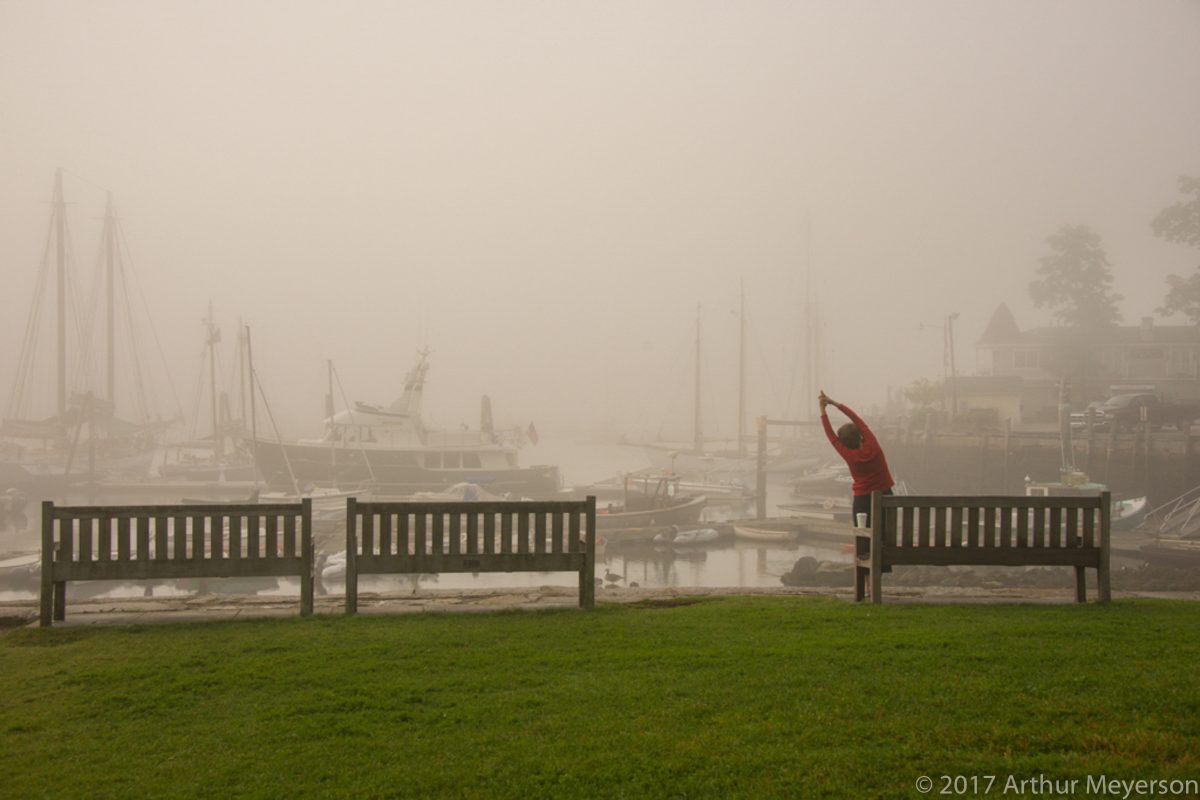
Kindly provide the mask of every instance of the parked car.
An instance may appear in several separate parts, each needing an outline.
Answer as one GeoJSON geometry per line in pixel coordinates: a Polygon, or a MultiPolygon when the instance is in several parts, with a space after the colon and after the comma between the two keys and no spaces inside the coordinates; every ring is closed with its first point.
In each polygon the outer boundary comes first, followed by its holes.
{"type": "Polygon", "coordinates": [[[1132,393],[1113,396],[1103,403],[1100,410],[1107,424],[1115,425],[1118,430],[1129,430],[1143,421],[1143,409],[1145,409],[1145,419],[1153,430],[1169,425],[1183,431],[1188,430],[1195,419],[1200,418],[1200,402],[1192,401],[1178,401],[1172,402],[1161,400],[1157,395],[1150,393],[1132,393]]]}
{"type": "Polygon", "coordinates": [[[1105,430],[1108,426],[1102,410],[1104,401],[1094,401],[1089,403],[1085,411],[1071,413],[1069,419],[1070,426],[1073,431],[1083,431],[1087,429],[1087,421],[1090,412],[1092,419],[1093,430],[1105,430]]]}

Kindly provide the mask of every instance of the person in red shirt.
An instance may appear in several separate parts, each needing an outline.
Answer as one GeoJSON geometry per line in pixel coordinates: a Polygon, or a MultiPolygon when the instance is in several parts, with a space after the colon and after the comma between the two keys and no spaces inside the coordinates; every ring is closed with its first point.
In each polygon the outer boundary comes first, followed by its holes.
{"type": "Polygon", "coordinates": [[[858,514],[863,513],[867,514],[867,526],[870,525],[871,494],[876,491],[891,495],[894,484],[884,453],[877,439],[862,419],[850,408],[831,399],[822,390],[819,396],[820,414],[823,427],[831,444],[848,465],[853,481],[853,521],[857,524],[858,514]],[[826,409],[831,404],[849,418],[850,422],[842,425],[835,434],[828,418],[826,409]]]}

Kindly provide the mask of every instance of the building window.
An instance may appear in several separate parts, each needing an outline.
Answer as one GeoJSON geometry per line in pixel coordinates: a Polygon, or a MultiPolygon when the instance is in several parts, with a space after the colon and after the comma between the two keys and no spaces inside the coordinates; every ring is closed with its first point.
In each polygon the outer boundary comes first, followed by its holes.
{"type": "Polygon", "coordinates": [[[1013,352],[1014,362],[1014,368],[1021,369],[1036,369],[1040,367],[1040,353],[1036,350],[1018,350],[1013,352]]]}
{"type": "Polygon", "coordinates": [[[1169,377],[1196,377],[1198,373],[1198,353],[1194,350],[1172,349],[1169,356],[1169,377]]]}

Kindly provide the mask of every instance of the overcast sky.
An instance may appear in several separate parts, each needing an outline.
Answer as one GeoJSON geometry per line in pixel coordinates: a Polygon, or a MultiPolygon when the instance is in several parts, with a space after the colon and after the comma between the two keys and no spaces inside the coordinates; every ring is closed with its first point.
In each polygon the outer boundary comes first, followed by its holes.
{"type": "Polygon", "coordinates": [[[1143,2],[644,2],[0,2],[0,260],[5,278],[0,384],[10,384],[45,242],[54,169],[62,166],[79,272],[86,285],[96,264],[105,188],[112,192],[182,405],[190,409],[200,367],[201,319],[211,298],[230,340],[239,315],[253,327],[256,359],[285,435],[310,434],[320,422],[326,359],[333,358],[350,397],[388,403],[421,343],[433,350],[426,412],[435,425],[477,424],[479,395],[490,392],[499,421],[553,432],[685,432],[690,424],[692,342],[697,303],[703,308],[705,409],[715,433],[734,427],[738,281],[745,280],[751,327],[751,413],[783,414],[792,397],[805,269],[811,269],[823,316],[824,385],[840,399],[868,406],[916,377],[941,377],[943,316],[958,311],[959,362],[974,369],[974,343],[998,302],[1009,301],[1022,327],[1047,323],[1025,291],[1050,234],[1064,223],[1091,225],[1104,239],[1128,323],[1161,304],[1165,275],[1194,270],[1198,254],[1153,238],[1148,222],[1177,197],[1176,177],[1200,174],[1200,2],[1143,2]]]}

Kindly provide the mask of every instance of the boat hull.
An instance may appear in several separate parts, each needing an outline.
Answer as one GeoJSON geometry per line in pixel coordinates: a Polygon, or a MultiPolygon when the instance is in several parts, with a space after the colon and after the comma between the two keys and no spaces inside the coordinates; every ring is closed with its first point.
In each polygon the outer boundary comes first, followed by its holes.
{"type": "Polygon", "coordinates": [[[651,529],[674,525],[681,526],[697,523],[707,503],[707,496],[698,496],[669,507],[626,512],[620,511],[609,512],[605,509],[599,510],[596,517],[597,530],[605,530],[635,528],[644,528],[651,529]]]}
{"type": "Polygon", "coordinates": [[[180,481],[216,482],[227,481],[253,481],[256,476],[254,466],[249,464],[230,465],[200,464],[162,464],[158,470],[162,478],[180,481]]]}
{"type": "Polygon", "coordinates": [[[473,468],[431,469],[419,465],[412,450],[362,449],[338,449],[334,454],[328,447],[291,443],[269,442],[258,440],[257,457],[261,476],[272,489],[293,490],[293,480],[302,487],[309,484],[319,486],[371,484],[377,496],[410,495],[419,492],[438,492],[460,483],[472,483],[483,487],[490,493],[543,498],[557,495],[560,485],[558,468],[553,466],[518,467],[501,469],[473,468]]]}
{"type": "Polygon", "coordinates": [[[756,542],[783,543],[795,542],[799,535],[799,529],[783,529],[765,528],[746,525],[733,525],[735,538],[742,540],[756,542]]]}

